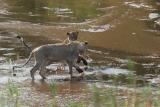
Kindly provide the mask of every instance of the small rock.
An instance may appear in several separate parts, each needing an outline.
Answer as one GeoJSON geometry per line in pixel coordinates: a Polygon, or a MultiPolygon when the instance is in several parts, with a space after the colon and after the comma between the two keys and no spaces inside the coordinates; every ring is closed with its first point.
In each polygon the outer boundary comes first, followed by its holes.
{"type": "Polygon", "coordinates": [[[16,76],[15,72],[13,75],[14,76],[16,76]]]}
{"type": "Polygon", "coordinates": [[[156,13],[150,13],[149,15],[149,19],[152,19],[150,20],[155,19],[160,17],[160,14],[156,13]]]}

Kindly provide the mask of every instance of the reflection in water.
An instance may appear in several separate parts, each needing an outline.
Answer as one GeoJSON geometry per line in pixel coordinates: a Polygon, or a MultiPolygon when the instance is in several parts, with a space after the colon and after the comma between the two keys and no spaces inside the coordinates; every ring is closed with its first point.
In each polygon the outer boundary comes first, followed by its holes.
{"type": "Polygon", "coordinates": [[[17,20],[18,17],[18,20],[36,22],[81,22],[88,19],[93,18],[103,13],[102,11],[95,9],[98,7],[102,7],[107,3],[103,3],[107,0],[101,0],[101,2],[100,2],[97,0],[92,1],[90,0],[78,0],[80,1],[70,0],[65,1],[61,0],[44,0],[46,1],[38,0],[7,0],[7,2],[10,7],[8,11],[14,14],[9,15],[13,20],[17,20]]]}
{"type": "Polygon", "coordinates": [[[56,88],[56,92],[59,94],[63,94],[64,92],[64,94],[71,93],[69,94],[73,93],[72,94],[76,93],[80,93],[84,92],[87,88],[87,87],[86,83],[82,83],[78,81],[70,81],[62,82],[50,81],[38,80],[40,81],[35,81],[31,83],[33,87],[35,87],[36,90],[42,92],[48,92],[50,91],[49,86],[49,85],[54,83],[56,88]]]}

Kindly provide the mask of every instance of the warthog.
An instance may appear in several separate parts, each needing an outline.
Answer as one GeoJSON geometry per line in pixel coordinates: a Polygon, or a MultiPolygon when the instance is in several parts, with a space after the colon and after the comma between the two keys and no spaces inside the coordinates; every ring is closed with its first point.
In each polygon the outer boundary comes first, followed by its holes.
{"type": "Polygon", "coordinates": [[[69,73],[72,79],[73,75],[72,74],[72,67],[75,67],[78,72],[79,70],[79,74],[80,73],[84,71],[78,67],[75,62],[76,62],[79,56],[80,55],[81,55],[85,52],[87,44],[89,43],[85,42],[81,42],[75,41],[67,44],[62,43],[52,44],[48,44],[40,46],[31,51],[30,55],[28,59],[25,64],[24,64],[20,66],[14,66],[13,69],[14,71],[14,68],[19,68],[25,66],[30,60],[33,55],[35,59],[35,64],[33,68],[30,71],[30,75],[31,73],[32,80],[34,80],[34,75],[37,70],[40,70],[39,74],[43,79],[47,78],[45,76],[45,71],[46,66],[52,62],[55,62],[64,61],[68,64],[69,68],[69,73]]]}
{"type": "MultiPolygon", "coordinates": [[[[75,41],[79,38],[78,37],[79,32],[78,31],[74,31],[72,32],[67,32],[67,37],[68,35],[67,39],[66,39],[62,42],[65,44],[71,43],[69,42],[75,41]]],[[[80,63],[82,61],[84,65],[88,65],[88,64],[87,60],[82,56],[80,54],[77,60],[77,63],[80,63]]],[[[16,37],[23,43],[23,45],[31,52],[32,51],[31,47],[28,46],[24,40],[23,37],[19,36],[16,37]]]]}

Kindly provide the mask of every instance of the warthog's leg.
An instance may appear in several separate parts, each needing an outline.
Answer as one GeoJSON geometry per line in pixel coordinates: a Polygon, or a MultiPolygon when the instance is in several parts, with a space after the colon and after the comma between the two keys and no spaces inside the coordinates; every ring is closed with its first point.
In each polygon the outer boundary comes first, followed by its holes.
{"type": "Polygon", "coordinates": [[[45,74],[47,69],[46,68],[46,67],[48,63],[47,61],[43,61],[40,68],[40,72],[39,73],[42,78],[42,79],[46,79],[45,74]]]}
{"type": "Polygon", "coordinates": [[[71,61],[67,62],[69,67],[69,73],[72,79],[73,75],[72,69],[73,65],[73,62],[69,62],[71,61]]]}
{"type": "Polygon", "coordinates": [[[88,65],[88,63],[84,57],[79,55],[77,61],[77,63],[80,63],[82,61],[84,65],[88,65]]]}
{"type": "Polygon", "coordinates": [[[73,67],[75,67],[76,70],[80,73],[84,72],[83,71],[79,66],[74,64],[73,67]]]}
{"type": "Polygon", "coordinates": [[[31,77],[33,81],[34,79],[34,75],[37,70],[38,70],[41,65],[41,63],[36,63],[35,65],[30,71],[31,77]]]}

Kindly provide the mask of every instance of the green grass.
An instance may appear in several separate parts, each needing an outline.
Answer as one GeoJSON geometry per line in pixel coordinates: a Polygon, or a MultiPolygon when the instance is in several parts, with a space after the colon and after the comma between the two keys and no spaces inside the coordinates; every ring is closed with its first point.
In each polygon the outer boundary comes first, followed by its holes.
{"type": "MultiPolygon", "coordinates": [[[[65,103],[66,107],[85,107],[89,106],[94,107],[134,107],[160,107],[160,86],[157,91],[153,91],[152,87],[150,85],[146,85],[146,86],[142,88],[137,91],[131,90],[128,89],[131,87],[127,87],[129,88],[125,90],[121,89],[118,89],[118,87],[108,88],[99,88],[95,85],[92,85],[89,89],[89,91],[90,95],[88,100],[87,103],[83,100],[85,99],[79,99],[77,100],[68,98],[65,103]]],[[[22,107],[23,104],[20,98],[21,93],[19,88],[12,80],[8,80],[8,81],[5,86],[6,86],[6,90],[1,91],[0,96],[0,107],[6,107],[4,106],[11,107],[22,107]]],[[[56,85],[53,81],[49,86],[50,91],[52,95],[52,102],[51,100],[50,104],[46,104],[46,107],[57,107],[56,100],[56,96],[58,96],[56,85]]]]}
{"type": "Polygon", "coordinates": [[[53,97],[56,96],[56,86],[54,82],[51,82],[49,85],[49,89],[53,97]]]}
{"type": "MultiPolygon", "coordinates": [[[[98,88],[93,82],[93,85],[89,88],[87,88],[89,93],[90,93],[89,100],[88,98],[87,103],[83,100],[85,99],[78,99],[78,101],[73,99],[67,98],[65,103],[66,107],[89,107],[87,106],[96,107],[160,107],[160,87],[157,88],[157,91],[153,91],[153,89],[150,84],[145,84],[145,86],[143,88],[139,89],[137,89],[136,84],[136,75],[132,72],[127,76],[127,80],[128,82],[125,90],[123,89],[118,89],[117,81],[118,82],[119,81],[117,77],[114,77],[113,80],[113,88],[98,88]],[[131,91],[130,91],[129,88],[135,89],[131,91]]],[[[21,93],[20,89],[17,84],[13,81],[9,79],[5,86],[5,90],[1,91],[0,94],[0,107],[6,107],[4,106],[11,107],[22,107],[23,104],[20,98],[21,93]]],[[[56,101],[57,101],[56,96],[58,96],[57,89],[55,82],[51,82],[49,85],[49,89],[52,96],[52,98],[50,104],[46,104],[46,107],[57,107],[57,105],[56,101]]],[[[132,71],[134,70],[134,63],[130,58],[127,64],[128,69],[132,71]]],[[[6,62],[11,63],[12,63],[11,59],[6,62]]]]}
{"type": "Polygon", "coordinates": [[[84,103],[83,102],[75,101],[70,100],[69,102],[68,100],[67,107],[86,107],[84,103]]]}
{"type": "Polygon", "coordinates": [[[0,107],[6,107],[4,106],[9,107],[21,107],[20,98],[19,99],[20,93],[20,91],[18,87],[12,80],[8,80],[7,84],[6,82],[6,86],[5,90],[2,90],[0,94],[0,107]]]}
{"type": "Polygon", "coordinates": [[[94,85],[92,86],[92,90],[91,90],[93,94],[92,93],[91,100],[92,98],[91,102],[92,100],[92,106],[95,107],[117,107],[116,98],[116,93],[115,89],[110,88],[106,89],[102,89],[98,88],[94,85]]]}
{"type": "Polygon", "coordinates": [[[51,93],[52,97],[52,101],[50,105],[49,103],[49,106],[46,107],[56,107],[56,100],[55,96],[57,95],[57,91],[55,83],[52,81],[49,85],[49,89],[51,93]]]}
{"type": "Polygon", "coordinates": [[[8,80],[8,83],[6,85],[7,91],[9,92],[7,92],[10,97],[18,97],[19,95],[19,91],[18,86],[14,84],[12,80],[8,80]]]}

